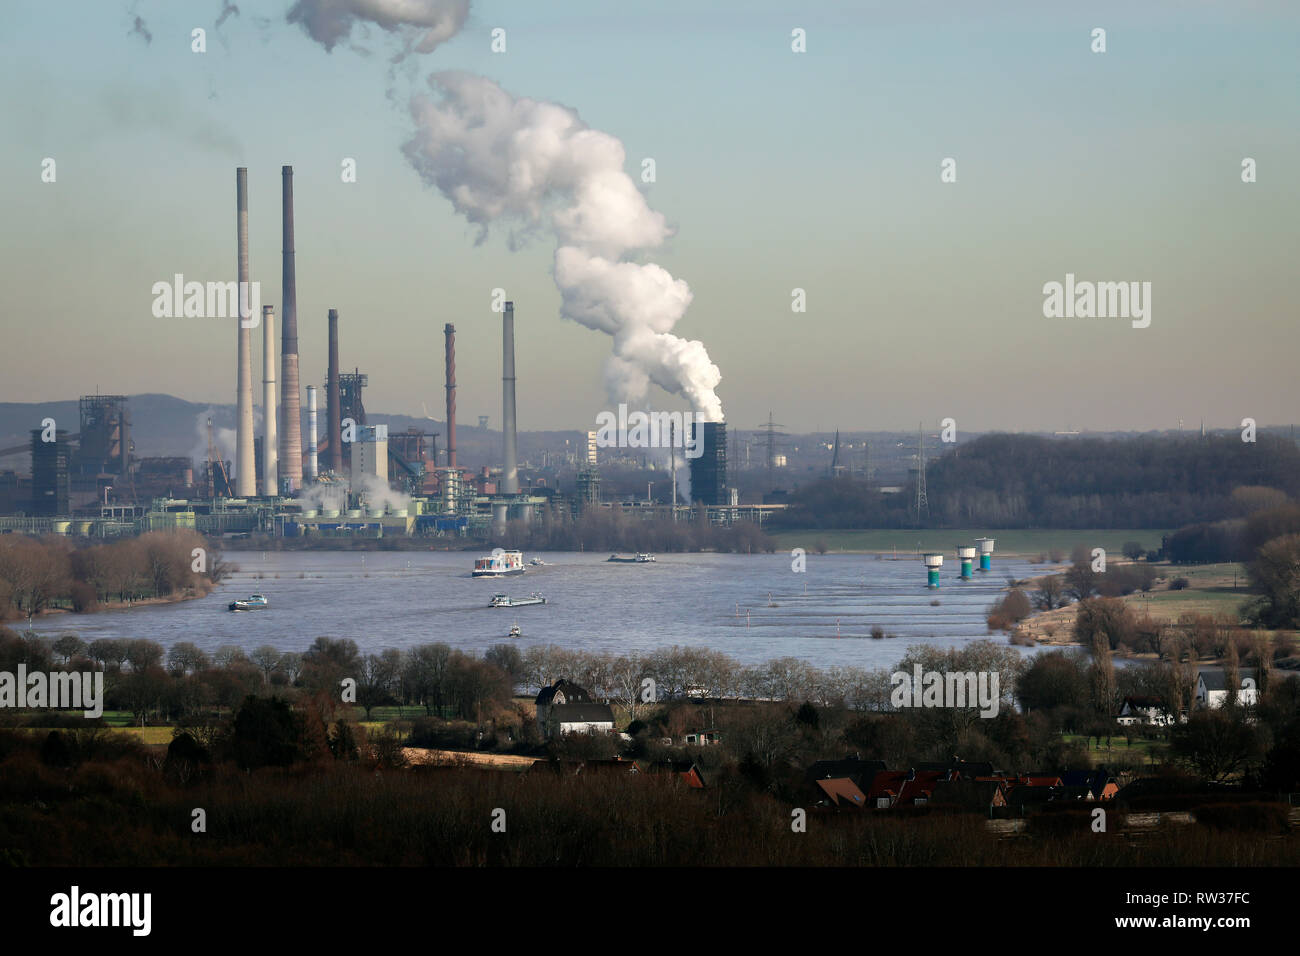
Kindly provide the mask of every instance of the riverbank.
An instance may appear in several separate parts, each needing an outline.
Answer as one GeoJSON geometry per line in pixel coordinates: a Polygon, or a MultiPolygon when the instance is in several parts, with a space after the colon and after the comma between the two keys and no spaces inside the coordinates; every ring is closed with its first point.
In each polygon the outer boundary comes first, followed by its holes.
{"type": "Polygon", "coordinates": [[[1126,543],[1136,541],[1146,550],[1158,550],[1168,530],[1160,529],[969,529],[815,529],[767,531],[778,543],[778,549],[787,551],[799,547],[810,553],[819,553],[824,546],[826,553],[897,554],[899,558],[918,558],[926,551],[937,551],[955,560],[955,547],[974,543],[974,539],[987,537],[995,540],[994,570],[999,555],[1029,559],[1057,555],[1058,562],[1068,556],[1075,546],[1082,544],[1090,549],[1101,546],[1110,554],[1121,554],[1126,543]]]}
{"type": "MultiPolygon", "coordinates": [[[[1191,615],[1204,615],[1216,618],[1228,618],[1241,624],[1244,607],[1253,595],[1246,585],[1247,579],[1245,567],[1241,564],[1229,563],[1182,567],[1159,562],[1157,584],[1148,592],[1138,591],[1120,598],[1137,613],[1147,615],[1162,625],[1174,625],[1191,615]],[[1176,581],[1186,582],[1184,587],[1173,587],[1176,581]]],[[[1019,639],[1040,644],[1076,645],[1073,636],[1078,604],[1074,603],[1048,611],[1038,610],[1019,624],[1013,633],[1019,639]]],[[[1050,572],[1029,578],[1021,587],[1031,601],[1040,581],[1044,578],[1068,570],[1068,565],[1056,565],[1050,572]]]]}
{"type": "MultiPolygon", "coordinates": [[[[193,588],[167,596],[143,598],[125,601],[97,602],[84,610],[78,611],[68,607],[52,607],[44,609],[33,617],[39,621],[64,615],[85,615],[116,611],[127,611],[144,607],[178,604],[204,598],[214,589],[216,585],[210,585],[205,588],[193,588]]],[[[0,625],[27,622],[28,618],[23,616],[7,619],[0,618],[0,625]]]]}

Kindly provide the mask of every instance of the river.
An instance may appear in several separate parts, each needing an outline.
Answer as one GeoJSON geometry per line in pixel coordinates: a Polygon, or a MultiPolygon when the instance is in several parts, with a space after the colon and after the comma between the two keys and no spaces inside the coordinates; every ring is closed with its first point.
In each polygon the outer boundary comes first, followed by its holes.
{"type": "Polygon", "coordinates": [[[32,629],[47,636],[73,632],[87,641],[103,638],[148,638],[166,647],[188,640],[210,653],[228,643],[250,650],[267,643],[283,651],[303,651],[319,636],[354,639],[365,653],[438,641],[475,653],[506,640],[511,624],[521,625],[520,649],[540,642],[617,654],[674,645],[711,647],[749,665],[789,655],[819,666],[892,667],[914,642],[948,649],[982,637],[1004,642],[1006,636],[988,633],[984,617],[1009,577],[1026,578],[1034,568],[1025,561],[995,559],[994,570],[961,583],[955,559],[945,561],[940,590],[927,590],[925,569],[917,558],[896,561],[871,555],[807,555],[805,573],[794,573],[790,555],[670,554],[644,564],[608,563],[605,554],[543,553],[547,565],[501,580],[470,578],[473,552],[237,552],[226,556],[241,568],[205,598],[180,603],[37,619],[32,629]],[[511,609],[486,606],[497,591],[521,598],[536,590],[547,598],[547,605],[511,609]],[[270,608],[241,614],[228,611],[228,602],[253,592],[266,593],[270,608]],[[882,640],[869,637],[877,624],[894,637],[882,640]]]}

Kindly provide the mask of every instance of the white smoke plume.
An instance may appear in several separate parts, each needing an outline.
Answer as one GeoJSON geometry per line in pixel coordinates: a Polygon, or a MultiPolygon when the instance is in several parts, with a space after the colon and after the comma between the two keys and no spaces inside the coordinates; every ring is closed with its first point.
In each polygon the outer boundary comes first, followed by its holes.
{"type": "Polygon", "coordinates": [[[333,510],[343,511],[347,506],[347,487],[338,483],[325,483],[305,484],[298,495],[298,502],[304,509],[333,510]]]}
{"type": "Polygon", "coordinates": [[[614,401],[644,402],[650,382],[687,399],[695,412],[708,421],[722,421],[722,406],[715,390],[722,376],[701,342],[682,339],[671,332],[691,302],[690,287],[656,264],[624,261],[626,254],[659,247],[672,233],[662,214],[652,210],[624,168],[626,153],[619,139],[585,125],[574,110],[552,103],[515,97],[490,80],[461,72],[439,72],[428,78],[437,98],[414,96],[410,111],[418,129],[403,150],[424,181],[437,187],[466,219],[480,226],[480,242],[494,222],[523,227],[524,231],[549,230],[555,237],[554,277],[562,295],[563,315],[613,338],[613,353],[605,369],[606,384],[614,401]]]}
{"type": "Polygon", "coordinates": [[[368,508],[384,507],[399,510],[408,508],[412,500],[410,496],[404,493],[393,489],[384,481],[373,475],[361,475],[358,480],[353,480],[353,491],[361,493],[364,497],[368,508]]]}
{"type": "Polygon", "coordinates": [[[297,0],[286,16],[287,22],[299,24],[310,37],[324,46],[327,51],[348,38],[357,24],[371,23],[388,32],[401,34],[408,52],[428,53],[460,31],[468,15],[470,0],[297,0]]]}

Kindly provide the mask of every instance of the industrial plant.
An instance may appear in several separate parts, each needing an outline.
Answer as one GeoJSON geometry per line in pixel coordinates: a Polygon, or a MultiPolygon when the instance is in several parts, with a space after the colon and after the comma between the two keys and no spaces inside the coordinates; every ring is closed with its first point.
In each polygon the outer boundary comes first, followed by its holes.
{"type": "MultiPolygon", "coordinates": [[[[545,452],[540,469],[519,460],[516,410],[515,302],[505,301],[502,311],[502,391],[500,465],[467,469],[458,464],[456,422],[456,328],[450,321],[444,324],[445,435],[413,426],[400,432],[368,420],[363,394],[370,377],[358,367],[346,372],[340,358],[343,321],[337,308],[327,309],[328,365],[321,385],[307,385],[305,416],[301,398],[292,165],[281,169],[282,285],[278,346],[274,305],[262,304],[257,322],[247,295],[241,293],[236,349],[234,454],[224,455],[207,416],[205,458],[137,456],[132,436],[130,399],[123,395],[85,395],[80,400],[80,427],[75,434],[42,422],[26,444],[0,450],[0,459],[30,453],[31,481],[0,469],[0,531],[110,537],[178,527],[218,536],[501,538],[513,521],[531,522],[550,514],[577,515],[592,507],[621,508],[643,518],[760,524],[783,503],[741,504],[738,489],[728,486],[726,424],[696,421],[691,436],[675,435],[670,457],[671,487],[664,499],[605,501],[594,433],[566,456],[575,471],[570,489],[561,490],[552,474],[559,457],[545,452]],[[260,325],[262,339],[260,429],[255,401],[253,330],[260,325]],[[678,492],[678,459],[688,460],[690,491],[678,492]],[[687,459],[681,452],[686,437],[701,453],[687,459]],[[323,423],[319,405],[324,387],[323,423]]],[[[236,273],[240,291],[250,288],[248,169],[236,169],[236,273]]]]}

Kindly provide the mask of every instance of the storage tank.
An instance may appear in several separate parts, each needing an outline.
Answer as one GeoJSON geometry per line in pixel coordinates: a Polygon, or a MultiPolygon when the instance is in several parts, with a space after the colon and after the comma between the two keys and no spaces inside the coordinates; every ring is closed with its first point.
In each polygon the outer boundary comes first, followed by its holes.
{"type": "Polygon", "coordinates": [[[927,569],[928,575],[928,588],[936,589],[940,586],[939,581],[940,569],[943,563],[943,555],[940,553],[926,553],[924,556],[924,563],[927,569]]]}
{"type": "Polygon", "coordinates": [[[989,538],[980,538],[976,539],[980,554],[980,564],[979,569],[983,572],[991,570],[991,558],[994,551],[994,547],[995,539],[989,538]]]}
{"type": "Polygon", "coordinates": [[[972,571],[976,550],[975,546],[963,546],[957,548],[957,556],[960,562],[960,577],[964,580],[970,580],[972,577],[972,571]]]}

